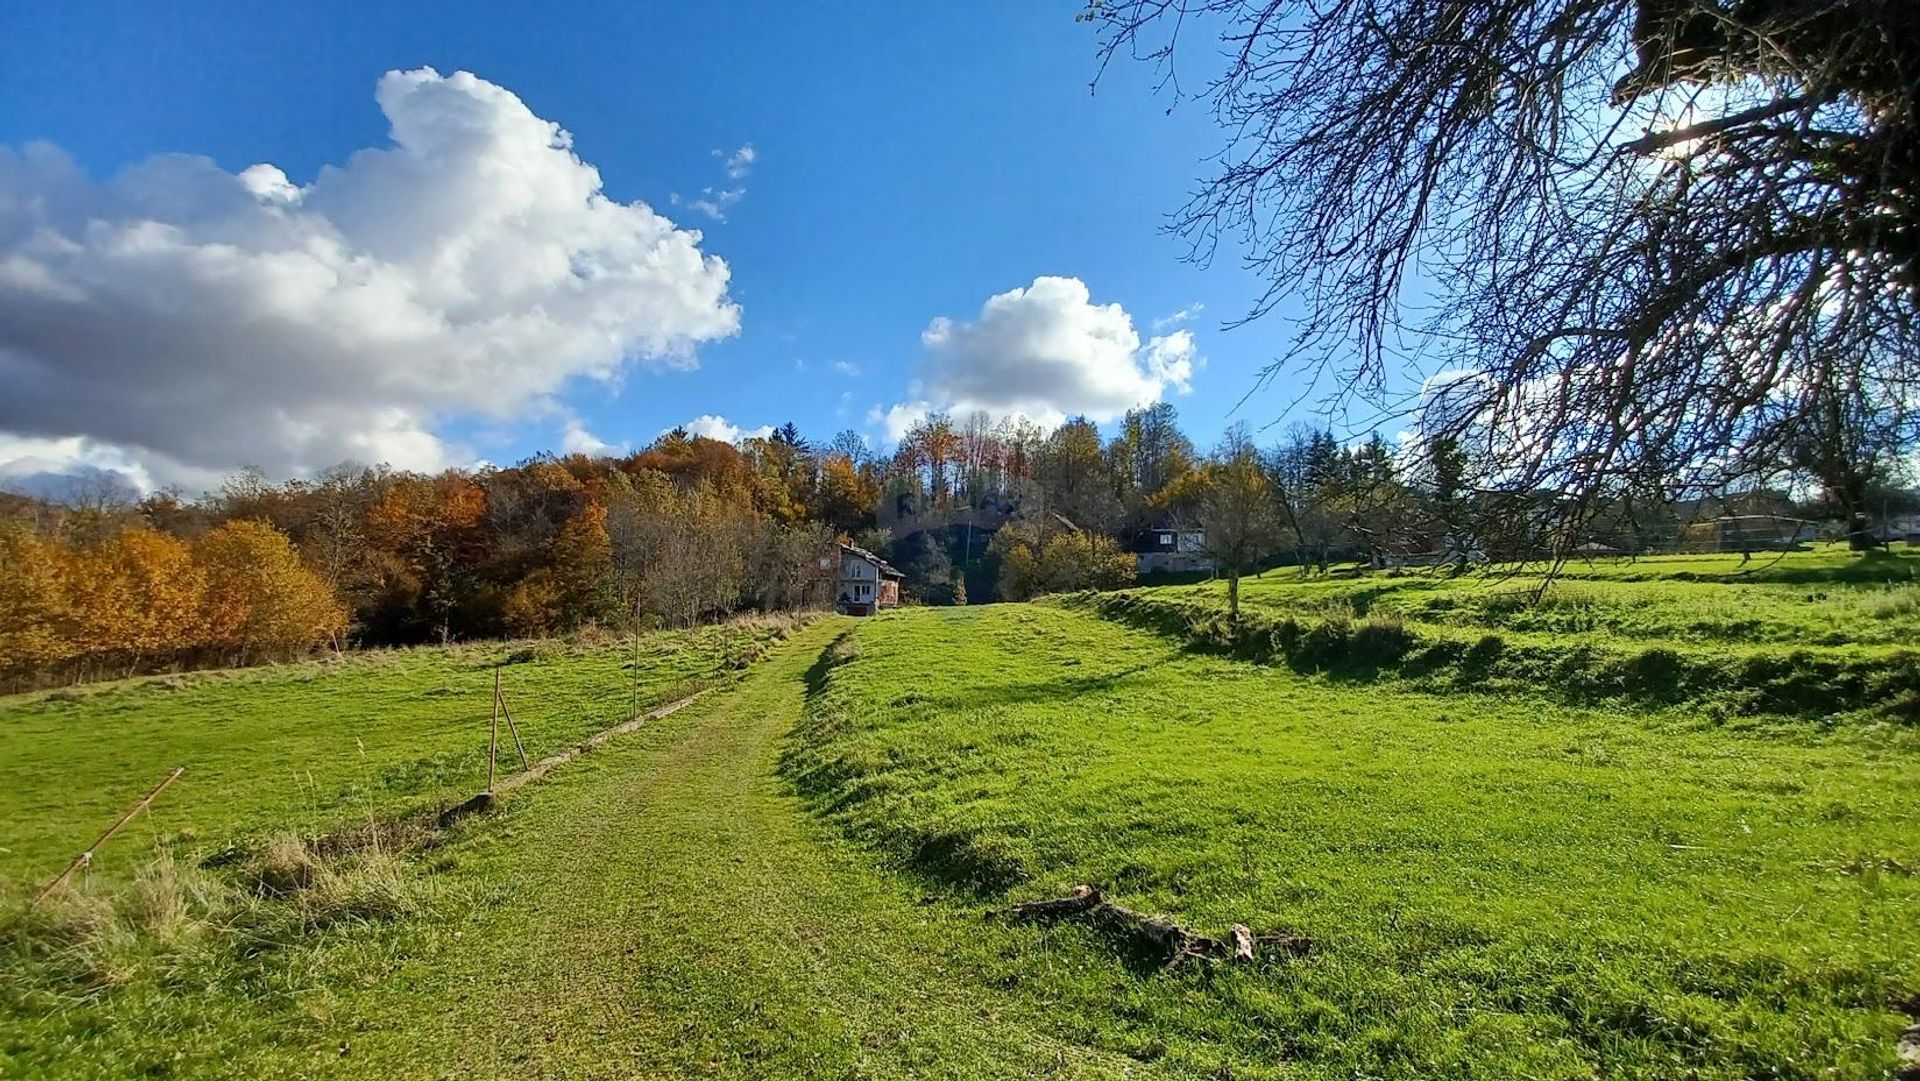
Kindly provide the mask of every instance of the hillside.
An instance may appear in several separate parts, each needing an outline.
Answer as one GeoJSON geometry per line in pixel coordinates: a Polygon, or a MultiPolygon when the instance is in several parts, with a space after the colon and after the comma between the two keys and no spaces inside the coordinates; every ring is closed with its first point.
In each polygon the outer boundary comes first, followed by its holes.
{"type": "MultiPolygon", "coordinates": [[[[7,894],[15,905],[167,763],[188,761],[190,774],[58,902],[5,932],[0,1069],[8,1077],[498,1076],[919,1077],[1871,1077],[1893,1068],[1920,982],[1910,944],[1920,932],[1920,818],[1910,797],[1920,742],[1897,694],[1906,641],[1893,614],[1883,641],[1839,645],[1625,633],[1674,618],[1632,590],[1760,590],[1791,614],[1789,589],[1828,594],[1806,606],[1898,603],[1898,584],[1635,582],[1621,574],[1572,581],[1609,634],[1402,617],[1414,653],[1500,634],[1513,665],[1581,656],[1591,693],[1521,683],[1522,669],[1337,662],[1317,667],[1273,644],[1286,619],[1325,644],[1392,641],[1384,611],[1459,613],[1498,580],[1258,581],[1247,593],[1267,647],[1223,633],[1207,586],[820,621],[797,631],[753,625],[642,637],[640,708],[707,686],[710,693],[513,792],[495,812],[421,835],[382,826],[464,797],[484,771],[487,681],[506,648],[454,647],[3,699],[7,894]],[[1866,664],[1847,710],[1768,709],[1802,699],[1704,689],[1653,697],[1603,682],[1609,659],[1652,649],[1691,665],[1779,653],[1795,665],[1866,664]],[[1236,923],[1267,937],[1255,965],[1200,959],[1180,966],[1112,923],[1002,919],[1011,904],[1063,896],[1085,883],[1114,903],[1222,939],[1236,923]],[[1325,609],[1370,587],[1380,590],[1364,613],[1325,609]]],[[[540,646],[502,672],[536,756],[629,716],[635,697],[630,645],[540,646]]]]}
{"type": "Polygon", "coordinates": [[[1075,612],[1040,606],[911,616],[854,632],[788,767],[818,808],[910,873],[959,897],[1053,897],[1082,882],[1219,935],[1235,922],[1305,933],[1317,946],[1306,960],[1202,980],[1083,961],[1103,944],[1071,926],[1031,945],[1080,960],[1055,968],[1014,966],[1009,978],[1083,1024],[1090,1041],[1199,1069],[1224,1058],[1238,1076],[1773,1077],[1874,1076],[1907,1022],[1893,1007],[1920,977],[1907,944],[1920,921],[1911,785],[1917,749],[1913,730],[1825,733],[1789,722],[1741,732],[1702,722],[1696,713],[1573,708],[1539,698],[1429,693],[1316,677],[1202,653],[1075,612]]]}

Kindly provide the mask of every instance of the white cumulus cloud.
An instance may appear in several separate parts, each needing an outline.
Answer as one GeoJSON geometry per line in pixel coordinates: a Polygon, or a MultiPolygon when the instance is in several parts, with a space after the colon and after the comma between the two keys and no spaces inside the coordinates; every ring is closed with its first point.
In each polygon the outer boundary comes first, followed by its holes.
{"type": "Polygon", "coordinates": [[[604,195],[599,171],[576,155],[568,132],[534,114],[515,94],[471,74],[421,70],[385,74],[375,96],[390,125],[390,145],[360,150],[301,186],[267,163],[230,174],[202,156],[162,155],[98,182],[51,146],[0,147],[0,383],[0,435],[87,450],[76,461],[121,457],[161,482],[212,475],[251,462],[277,475],[308,472],[346,458],[431,469],[454,455],[434,432],[438,420],[459,414],[499,419],[551,413],[562,386],[581,377],[612,382],[634,363],[692,367],[697,345],[737,333],[741,312],[728,295],[729,267],[701,249],[702,238],[638,202],[623,204],[604,195]]]}
{"type": "Polygon", "coordinates": [[[703,414],[681,425],[690,435],[732,443],[736,443],[748,438],[766,438],[771,436],[774,430],[771,424],[748,429],[734,424],[719,414],[703,414]]]}
{"type": "Polygon", "coordinates": [[[916,419],[932,409],[1024,416],[1047,425],[1073,415],[1085,415],[1097,421],[1111,420],[1131,408],[1156,402],[1170,392],[1185,393],[1201,360],[1190,332],[1183,330],[1142,341],[1128,312],[1118,303],[1094,304],[1087,285],[1077,278],[1041,276],[1033,284],[990,297],[972,322],[936,317],[921,335],[927,353],[911,390],[913,400],[874,413],[871,419],[895,437],[916,419]]]}
{"type": "Polygon", "coordinates": [[[895,404],[888,407],[874,406],[869,409],[866,419],[869,425],[883,430],[888,441],[897,442],[916,424],[925,419],[935,411],[935,406],[923,399],[895,404]]]}
{"type": "Polygon", "coordinates": [[[745,144],[730,153],[724,153],[718,150],[713,151],[715,156],[723,157],[725,172],[730,179],[738,181],[744,178],[750,171],[757,158],[757,154],[752,144],[745,144]]]}
{"type": "Polygon", "coordinates": [[[626,445],[607,442],[594,434],[580,418],[570,416],[564,421],[561,436],[561,446],[563,454],[581,454],[589,456],[602,456],[626,452],[626,445]]]}

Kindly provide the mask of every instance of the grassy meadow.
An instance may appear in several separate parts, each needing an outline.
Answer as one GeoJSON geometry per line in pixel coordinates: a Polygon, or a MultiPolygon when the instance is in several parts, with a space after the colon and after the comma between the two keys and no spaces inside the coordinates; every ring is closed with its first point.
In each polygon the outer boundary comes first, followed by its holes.
{"type": "MultiPolygon", "coordinates": [[[[1745,561],[1729,555],[1679,555],[1573,561],[1558,568],[1513,566],[1455,576],[1445,568],[1364,574],[1350,566],[1328,575],[1304,574],[1296,568],[1280,568],[1242,580],[1242,604],[1251,610],[1306,617],[1352,619],[1389,617],[1436,629],[1573,635],[1620,644],[1660,643],[1673,646],[1920,647],[1920,554],[1904,550],[1861,557],[1833,546],[1804,552],[1760,553],[1745,561]]],[[[1225,605],[1226,583],[1219,580],[1186,586],[1151,589],[1156,596],[1225,605]]]]}
{"type": "MultiPolygon", "coordinates": [[[[150,677],[0,698],[0,821],[6,828],[0,859],[0,897],[42,884],[175,765],[187,770],[131,828],[101,853],[93,874],[124,877],[157,842],[198,855],[279,830],[322,832],[367,815],[386,817],[415,807],[456,803],[485,786],[493,676],[496,670],[530,756],[537,760],[626,718],[636,700],[643,709],[720,678],[766,644],[784,625],[745,623],[642,637],[637,658],[632,641],[500,643],[349,654],[331,660],[257,668],[150,677]]],[[[518,760],[505,725],[501,727],[501,769],[518,760]]]]}
{"type": "Polygon", "coordinates": [[[1874,1077],[1891,1065],[1904,1002],[1920,985],[1919,807],[1920,731],[1887,725],[1829,730],[1792,721],[1730,729],[1694,712],[1580,708],[1517,695],[1437,694],[1247,663],[1061,607],[1035,605],[906,614],[860,626],[820,676],[812,719],[796,740],[786,766],[820,812],[927,884],[985,903],[1059,895],[1080,882],[1219,936],[1233,923],[1307,933],[1319,947],[1306,959],[1194,978],[1129,967],[1077,927],[1030,933],[1047,960],[1011,963],[1001,979],[1050,1002],[1090,1044],[1177,1063],[1194,1076],[1228,1062],[1234,1077],[1874,1077]]]}
{"type": "Polygon", "coordinates": [[[1920,755],[1905,560],[1812,554],[1771,562],[1696,558],[1570,567],[1532,608],[1513,604],[1526,576],[1268,576],[1248,582],[1246,620],[1224,621],[1217,582],[1002,605],[723,626],[620,643],[504,643],[353,656],[324,663],[141,680],[0,699],[0,864],[11,921],[0,934],[0,1077],[1219,1078],[1843,1079],[1887,1077],[1920,1003],[1920,755]],[[565,766],[485,815],[425,837],[353,831],[463,799],[483,780],[491,674],[502,680],[536,758],[628,716],[637,677],[642,708],[709,686],[714,693],[565,766]],[[1305,955],[1178,968],[1076,920],[1033,926],[986,915],[1083,885],[1211,936],[1238,924],[1310,938],[1305,955]],[[58,901],[22,919],[20,902],[127,803],[177,763],[189,772],[58,901]]]}

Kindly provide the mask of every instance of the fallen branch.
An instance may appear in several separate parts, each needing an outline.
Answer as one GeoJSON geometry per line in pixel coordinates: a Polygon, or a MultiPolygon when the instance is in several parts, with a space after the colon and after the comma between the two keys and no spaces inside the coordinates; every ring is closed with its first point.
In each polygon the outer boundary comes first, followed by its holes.
{"type": "Polygon", "coordinates": [[[1192,960],[1227,960],[1251,964],[1263,954],[1301,956],[1313,949],[1311,940],[1303,935],[1279,932],[1256,936],[1246,924],[1234,924],[1227,941],[1189,931],[1168,918],[1145,914],[1105,900],[1098,888],[1081,884],[1064,897],[1017,903],[999,913],[1014,922],[1051,922],[1071,918],[1082,918],[1101,931],[1133,947],[1164,957],[1164,968],[1174,969],[1192,960]]]}
{"type": "Polygon", "coordinates": [[[1068,897],[1017,903],[1007,910],[1005,916],[1017,922],[1049,920],[1084,913],[1101,904],[1102,900],[1100,893],[1089,885],[1076,886],[1068,897]]]}

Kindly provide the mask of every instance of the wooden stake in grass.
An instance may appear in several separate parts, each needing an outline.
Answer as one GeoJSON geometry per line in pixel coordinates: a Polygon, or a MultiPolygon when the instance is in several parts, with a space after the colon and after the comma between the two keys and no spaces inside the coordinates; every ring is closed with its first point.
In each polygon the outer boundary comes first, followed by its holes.
{"type": "Polygon", "coordinates": [[[91,845],[72,860],[34,899],[29,906],[29,910],[35,908],[65,883],[76,870],[91,864],[94,854],[122,829],[133,817],[146,808],[175,780],[184,773],[183,766],[176,768],[147,794],[137,801],[121,816],[91,845]]]}
{"type": "Polygon", "coordinates": [[[638,717],[640,713],[639,706],[639,676],[641,652],[639,635],[637,628],[633,633],[633,654],[630,666],[630,682],[631,694],[629,718],[638,717]]]}
{"type": "Polygon", "coordinates": [[[496,715],[504,715],[521,760],[523,771],[531,767],[531,763],[517,730],[517,726],[505,701],[500,683],[498,670],[496,668],[494,692],[496,715]]]}
{"type": "Polygon", "coordinates": [[[491,793],[495,783],[495,771],[499,722],[500,698],[498,688],[499,672],[495,670],[495,692],[491,728],[488,764],[488,780],[485,792],[491,793]]]}

